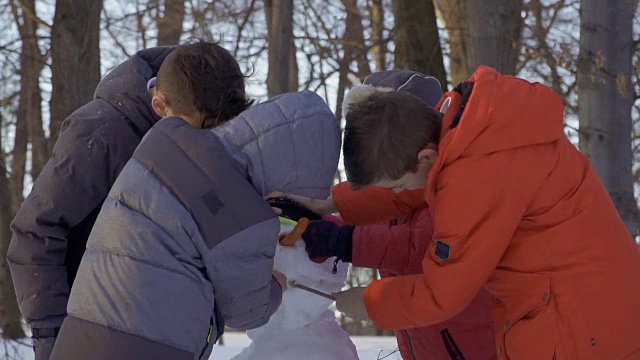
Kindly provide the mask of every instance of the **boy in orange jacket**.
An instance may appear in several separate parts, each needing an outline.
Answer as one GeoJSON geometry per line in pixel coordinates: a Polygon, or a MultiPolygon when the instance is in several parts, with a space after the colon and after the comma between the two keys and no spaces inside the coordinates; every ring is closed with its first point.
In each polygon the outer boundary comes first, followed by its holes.
{"type": "MultiPolygon", "coordinates": [[[[500,359],[640,359],[640,264],[640,251],[618,214],[608,194],[588,160],[563,134],[563,103],[549,88],[510,76],[504,76],[487,67],[480,67],[471,78],[443,97],[437,107],[444,115],[402,92],[373,92],[347,105],[344,151],[344,161],[348,180],[353,188],[346,213],[356,216],[363,201],[372,206],[370,191],[377,191],[374,185],[398,192],[408,189],[422,189],[434,217],[434,235],[432,244],[422,263],[423,273],[378,280],[366,287],[351,289],[336,296],[338,309],[355,318],[369,317],[382,329],[398,329],[430,325],[450,318],[465,308],[484,285],[493,297],[496,328],[496,349],[500,359]]],[[[366,210],[391,217],[411,208],[405,198],[390,196],[366,210]]]]}
{"type": "MultiPolygon", "coordinates": [[[[417,208],[409,213],[392,219],[381,218],[370,221],[359,219],[349,225],[343,224],[340,218],[333,217],[312,221],[304,235],[307,251],[312,259],[334,257],[343,261],[351,262],[354,266],[378,269],[382,278],[422,273],[421,263],[430,245],[433,232],[433,222],[424,199],[418,197],[417,208]]],[[[403,359],[411,360],[420,359],[444,360],[465,358],[483,360],[496,359],[492,302],[488,293],[484,288],[464,311],[451,319],[431,326],[406,329],[396,331],[397,342],[403,359]]],[[[390,70],[371,74],[364,81],[365,85],[375,86],[378,91],[399,90],[416,96],[429,106],[435,106],[442,95],[441,85],[435,78],[409,70],[390,70]]],[[[343,200],[348,199],[350,186],[347,182],[336,185],[332,190],[334,200],[344,209],[343,200]]],[[[377,201],[386,194],[372,194],[371,201],[377,201]]],[[[378,188],[382,193],[386,189],[378,188]]]]}

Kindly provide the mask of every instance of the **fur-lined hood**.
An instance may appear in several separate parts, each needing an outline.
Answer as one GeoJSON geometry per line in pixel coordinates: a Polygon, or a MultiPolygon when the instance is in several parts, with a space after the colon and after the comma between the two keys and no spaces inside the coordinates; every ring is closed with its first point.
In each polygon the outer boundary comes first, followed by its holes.
{"type": "Polygon", "coordinates": [[[357,84],[347,93],[343,102],[342,111],[342,116],[345,117],[349,110],[350,106],[363,100],[375,92],[403,91],[418,97],[429,106],[435,107],[443,94],[442,88],[440,83],[435,77],[417,72],[408,70],[390,70],[373,73],[365,79],[363,84],[357,84]]]}

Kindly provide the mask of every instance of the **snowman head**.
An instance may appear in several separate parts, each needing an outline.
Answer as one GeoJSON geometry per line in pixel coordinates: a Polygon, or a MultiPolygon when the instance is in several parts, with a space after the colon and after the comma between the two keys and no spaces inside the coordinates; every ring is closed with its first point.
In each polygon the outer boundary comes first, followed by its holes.
{"type": "MultiPolygon", "coordinates": [[[[348,265],[344,263],[337,264],[337,273],[333,274],[334,262],[334,257],[322,263],[317,263],[310,260],[306,251],[303,238],[298,238],[292,246],[278,245],[275,257],[274,270],[279,271],[286,275],[288,280],[328,294],[332,294],[340,291],[346,278],[348,265]]],[[[323,297],[296,287],[289,287],[283,294],[282,305],[278,311],[284,323],[288,326],[297,327],[304,326],[318,319],[332,303],[332,300],[323,297]]],[[[292,220],[280,217],[281,225],[281,237],[291,233],[297,223],[292,220]]]]}
{"type": "MultiPolygon", "coordinates": [[[[282,209],[280,219],[280,239],[294,235],[288,245],[278,245],[276,251],[274,269],[284,274],[288,280],[328,294],[332,294],[340,291],[346,278],[348,265],[343,263],[338,264],[336,274],[333,273],[335,258],[331,258],[322,263],[317,263],[310,260],[305,249],[304,240],[299,236],[301,232],[294,231],[299,221],[320,220],[321,216],[290,200],[281,198],[269,200],[270,205],[282,209]]],[[[283,294],[282,304],[270,322],[281,321],[288,327],[301,327],[319,319],[332,303],[332,300],[323,297],[296,287],[289,287],[283,294]]]]}

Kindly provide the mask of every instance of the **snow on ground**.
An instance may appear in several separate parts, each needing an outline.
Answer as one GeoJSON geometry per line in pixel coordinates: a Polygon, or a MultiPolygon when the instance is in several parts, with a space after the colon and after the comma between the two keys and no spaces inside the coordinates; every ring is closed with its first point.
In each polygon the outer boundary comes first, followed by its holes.
{"type": "MultiPolygon", "coordinates": [[[[392,353],[398,348],[395,337],[377,336],[352,336],[351,338],[356,347],[360,360],[376,360],[380,359],[389,360],[402,360],[398,352],[392,353]]],[[[223,335],[225,345],[217,345],[215,346],[210,360],[229,360],[234,356],[241,352],[243,348],[250,344],[250,340],[245,333],[228,332],[223,335]]],[[[7,360],[34,360],[33,353],[30,347],[25,345],[18,345],[6,343],[0,343],[0,359],[7,360]]],[[[30,339],[24,339],[23,343],[29,343],[30,339]]],[[[301,360],[305,358],[301,356],[301,360]]]]}
{"type": "MultiPolygon", "coordinates": [[[[395,337],[381,336],[351,336],[351,339],[355,345],[358,352],[358,355],[361,360],[375,360],[379,359],[390,360],[402,360],[398,352],[393,353],[397,348],[397,343],[395,337]]],[[[224,345],[217,345],[215,346],[210,360],[228,360],[239,353],[245,347],[249,345],[251,340],[243,333],[228,332],[223,335],[224,341],[224,345]]],[[[303,360],[304,356],[299,359],[303,360]]]]}

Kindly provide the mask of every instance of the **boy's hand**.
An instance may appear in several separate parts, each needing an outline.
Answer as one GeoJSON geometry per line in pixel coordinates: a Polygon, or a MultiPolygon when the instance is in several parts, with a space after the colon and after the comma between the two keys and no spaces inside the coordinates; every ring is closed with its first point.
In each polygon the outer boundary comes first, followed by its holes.
{"type": "Polygon", "coordinates": [[[320,215],[327,215],[332,214],[338,212],[335,202],[333,200],[332,196],[325,200],[314,199],[306,197],[278,192],[273,192],[266,196],[265,199],[275,198],[280,197],[284,197],[292,200],[296,202],[310,210],[320,215]]]}
{"type": "Polygon", "coordinates": [[[283,292],[288,288],[288,281],[286,276],[282,273],[277,271],[273,271],[272,275],[276,280],[280,286],[283,292]]]}
{"type": "Polygon", "coordinates": [[[348,317],[354,320],[361,321],[365,321],[370,319],[367,312],[364,300],[364,292],[367,287],[355,287],[344,291],[334,294],[336,301],[336,306],[337,310],[343,313],[348,317]]]}
{"type": "Polygon", "coordinates": [[[331,221],[323,220],[317,220],[311,222],[301,237],[305,243],[305,248],[311,260],[315,262],[324,262],[327,258],[335,256],[341,261],[348,262],[352,262],[352,246],[353,242],[352,238],[354,227],[347,225],[340,226],[331,221]]]}

